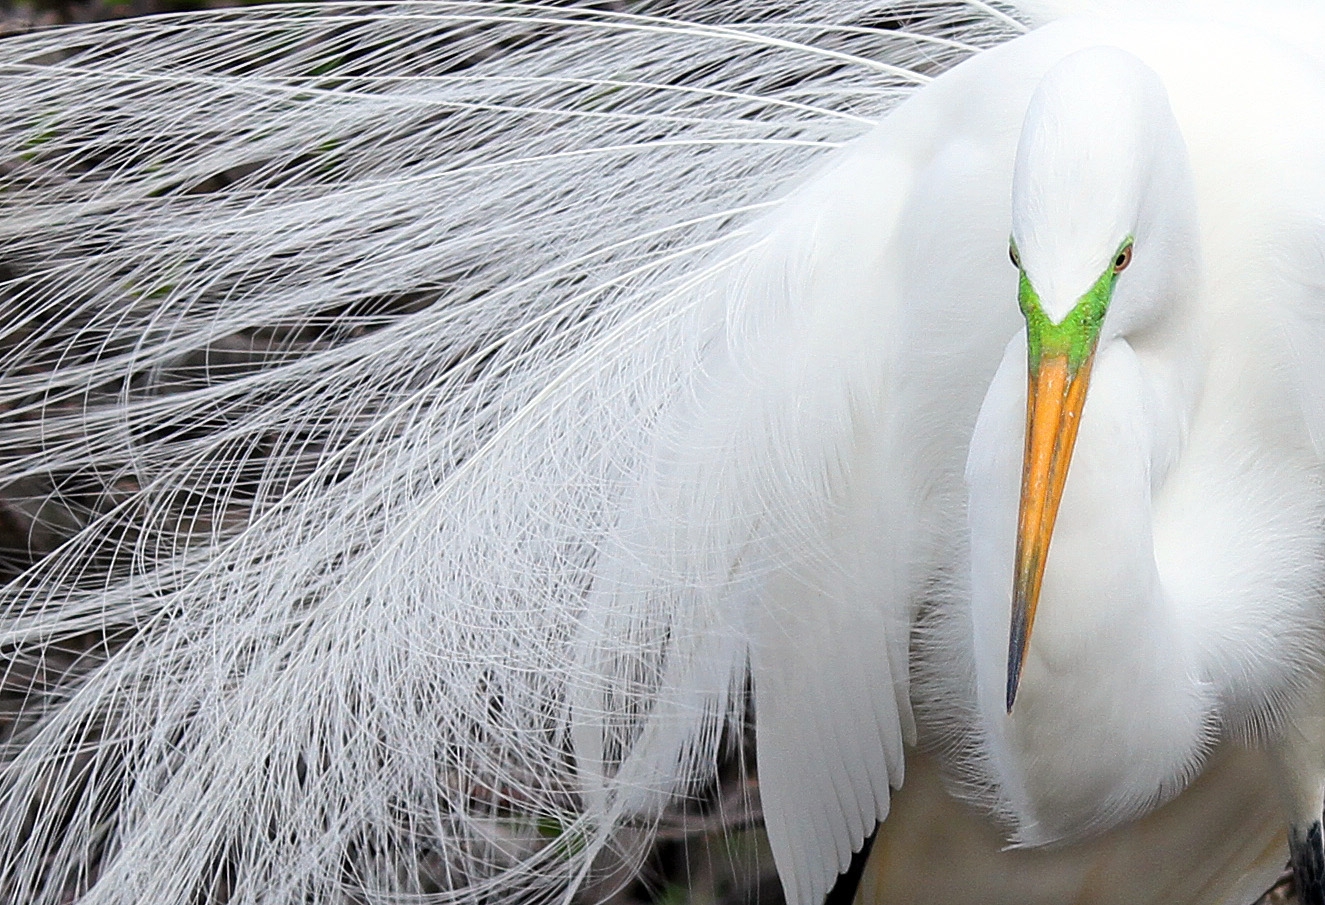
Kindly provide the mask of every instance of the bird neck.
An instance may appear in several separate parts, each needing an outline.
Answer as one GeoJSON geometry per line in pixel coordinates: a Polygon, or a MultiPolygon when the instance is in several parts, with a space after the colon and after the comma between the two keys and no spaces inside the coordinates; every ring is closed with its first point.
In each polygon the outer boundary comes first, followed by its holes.
{"type": "Polygon", "coordinates": [[[1025,417],[1025,342],[1011,344],[982,408],[968,464],[973,636],[980,729],[987,742],[988,767],[1015,822],[1019,841],[1041,843],[1105,829],[1181,789],[1206,743],[1211,703],[1178,629],[1155,562],[1151,499],[1156,470],[1177,459],[1183,394],[1174,385],[1178,369],[1150,369],[1127,343],[1117,338],[1101,344],[1045,570],[1041,596],[1015,708],[1009,715],[1004,702],[1016,518],[1025,417]]]}

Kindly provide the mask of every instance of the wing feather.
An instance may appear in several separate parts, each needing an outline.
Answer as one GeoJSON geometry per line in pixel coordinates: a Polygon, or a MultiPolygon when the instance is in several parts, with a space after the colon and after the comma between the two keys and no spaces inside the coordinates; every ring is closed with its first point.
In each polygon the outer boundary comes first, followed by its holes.
{"type": "Polygon", "coordinates": [[[887,412],[897,333],[887,258],[894,221],[906,202],[909,173],[875,149],[860,153],[850,150],[777,211],[699,312],[711,337],[681,401],[661,419],[648,461],[659,464],[644,479],[621,538],[619,587],[639,586],[659,574],[687,577],[687,583],[717,592],[697,608],[738,629],[752,669],[760,789],[769,835],[789,903],[807,905],[820,901],[888,807],[889,788],[902,782],[904,744],[913,732],[908,683],[909,634],[918,596],[910,553],[915,491],[906,472],[890,469],[896,422],[887,412]],[[861,192],[862,168],[885,177],[861,192]],[[877,236],[878,246],[853,240],[862,234],[877,236]]]}

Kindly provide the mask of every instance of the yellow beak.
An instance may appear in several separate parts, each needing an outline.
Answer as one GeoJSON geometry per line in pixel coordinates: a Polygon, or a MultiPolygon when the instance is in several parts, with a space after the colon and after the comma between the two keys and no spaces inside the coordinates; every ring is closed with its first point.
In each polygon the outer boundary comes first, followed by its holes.
{"type": "Polygon", "coordinates": [[[1094,355],[1087,357],[1074,371],[1066,354],[1045,355],[1029,375],[1025,443],[1015,559],[1014,585],[1009,643],[1006,706],[1011,713],[1022,671],[1035,615],[1054,526],[1080,424],[1094,355]]]}

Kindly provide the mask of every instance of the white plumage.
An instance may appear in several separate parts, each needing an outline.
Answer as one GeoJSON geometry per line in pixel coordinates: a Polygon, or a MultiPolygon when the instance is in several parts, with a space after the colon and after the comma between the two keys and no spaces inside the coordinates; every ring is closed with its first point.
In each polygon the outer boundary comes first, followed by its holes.
{"type": "Polygon", "coordinates": [[[12,901],[293,902],[560,899],[606,863],[622,826],[647,826],[671,799],[709,784],[752,696],[761,794],[774,854],[791,905],[817,904],[888,807],[917,727],[946,739],[959,773],[1025,844],[1071,839],[1128,821],[1181,790],[1223,739],[1269,745],[1288,779],[1295,829],[1320,819],[1319,728],[1311,722],[1325,639],[1320,589],[1322,300],[1320,71],[1313,37],[1292,6],[1275,7],[1260,32],[1182,16],[1072,18],[1010,40],[1061,11],[945,3],[684,9],[677,19],[488,2],[270,8],[42,32],[0,43],[0,135],[4,340],[2,483],[31,501],[34,545],[53,518],[71,522],[0,598],[15,716],[0,780],[0,877],[12,901]],[[1020,278],[1057,322],[1109,266],[1125,238],[1136,251],[1109,304],[1016,708],[1003,707],[1026,402],[1026,325],[1017,312],[1020,278]]]}

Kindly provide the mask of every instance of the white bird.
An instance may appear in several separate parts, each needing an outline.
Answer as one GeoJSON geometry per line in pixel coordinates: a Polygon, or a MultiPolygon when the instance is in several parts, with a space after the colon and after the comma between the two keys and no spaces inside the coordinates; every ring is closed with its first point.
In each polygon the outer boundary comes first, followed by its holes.
{"type": "Polygon", "coordinates": [[[1258,28],[1215,10],[1157,16],[1109,8],[1034,29],[984,3],[804,6],[794,21],[706,12],[691,22],[523,5],[408,3],[374,10],[271,8],[41,33],[0,42],[0,108],[21,111],[0,133],[4,306],[11,314],[0,392],[9,420],[0,481],[41,502],[31,530],[66,517],[72,537],[13,577],[0,602],[16,705],[0,780],[0,884],[10,901],[279,902],[553,899],[574,894],[632,829],[708,782],[752,691],[761,797],[775,859],[790,905],[816,905],[888,808],[917,729],[946,739],[953,768],[1023,847],[1072,842],[1130,822],[1181,792],[1222,744],[1262,747],[1280,776],[1302,900],[1321,903],[1325,756],[1322,456],[1325,452],[1325,77],[1312,13],[1277,4],[1258,28]]]}

